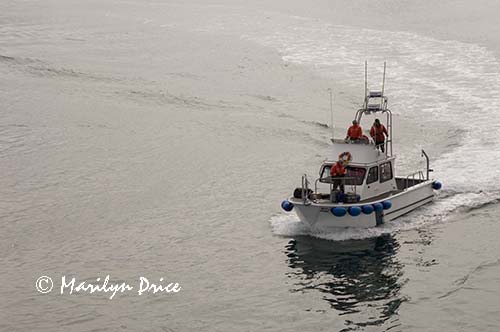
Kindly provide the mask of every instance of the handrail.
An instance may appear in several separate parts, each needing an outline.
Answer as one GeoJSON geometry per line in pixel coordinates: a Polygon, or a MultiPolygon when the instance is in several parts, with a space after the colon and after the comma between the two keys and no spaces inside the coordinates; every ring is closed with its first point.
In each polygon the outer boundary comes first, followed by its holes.
{"type": "Polygon", "coordinates": [[[415,175],[419,174],[418,175],[418,180],[423,181],[425,180],[425,178],[422,171],[420,170],[415,172],[414,172],[408,175],[405,180],[405,186],[404,190],[407,190],[408,188],[408,183],[410,179],[410,176],[413,182],[415,182],[415,175]]]}
{"type": "Polygon", "coordinates": [[[308,189],[309,182],[307,178],[307,174],[303,174],[302,179],[302,192],[303,204],[306,205],[310,205],[311,203],[309,200],[309,187],[308,189]]]}
{"type": "Polygon", "coordinates": [[[315,181],[315,188],[314,193],[318,195],[318,182],[324,183],[330,185],[330,195],[333,190],[333,181],[336,180],[340,180],[342,185],[346,186],[350,186],[352,191],[356,194],[357,194],[357,186],[359,185],[353,184],[346,184],[347,179],[348,180],[354,180],[358,178],[354,177],[335,177],[327,176],[329,177],[321,178],[317,178],[315,181]],[[321,181],[327,179],[331,181],[321,181]]]}
{"type": "Polygon", "coordinates": [[[426,161],[426,175],[425,177],[422,170],[420,170],[415,172],[408,175],[405,180],[405,191],[408,187],[408,182],[411,176],[413,183],[415,180],[415,175],[418,174],[418,179],[422,181],[428,181],[429,179],[429,173],[433,171],[430,167],[429,164],[429,158],[426,152],[422,149],[421,151],[422,155],[422,157],[425,157],[426,161]]]}
{"type": "MultiPolygon", "coordinates": [[[[379,164],[381,160],[392,160],[396,157],[394,156],[386,156],[386,158],[371,162],[367,163],[353,162],[351,160],[347,166],[347,167],[352,166],[352,167],[363,166],[370,166],[379,164]]],[[[334,164],[338,161],[332,159],[332,160],[325,159],[323,162],[323,164],[334,164]]]]}
{"type": "Polygon", "coordinates": [[[387,139],[385,141],[385,156],[389,157],[393,156],[392,139],[393,135],[392,128],[392,112],[387,106],[387,100],[381,109],[375,110],[370,110],[367,105],[363,105],[363,108],[359,109],[356,113],[355,119],[360,123],[363,115],[366,114],[376,113],[379,112],[386,115],[386,121],[388,133],[387,139]]]}
{"type": "Polygon", "coordinates": [[[317,194],[318,192],[318,182],[319,182],[321,178],[319,178],[315,180],[315,188],[314,193],[317,194]]]}
{"type": "Polygon", "coordinates": [[[328,182],[328,180],[339,180],[346,182],[343,180],[350,180],[357,179],[357,177],[336,177],[326,176],[328,177],[320,178],[319,177],[320,182],[325,183],[333,183],[333,181],[332,182],[328,182]],[[326,181],[321,181],[321,180],[325,180],[326,181]]]}
{"type": "Polygon", "coordinates": [[[429,158],[426,152],[422,149],[421,152],[423,157],[425,157],[426,161],[426,180],[429,180],[429,173],[434,171],[430,168],[430,165],[429,158]]]}

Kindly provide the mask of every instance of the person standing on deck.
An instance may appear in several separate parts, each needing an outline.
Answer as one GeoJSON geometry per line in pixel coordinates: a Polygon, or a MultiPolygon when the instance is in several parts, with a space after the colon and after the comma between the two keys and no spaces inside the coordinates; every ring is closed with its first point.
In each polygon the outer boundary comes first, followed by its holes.
{"type": "Polygon", "coordinates": [[[370,135],[373,139],[374,140],[377,147],[378,148],[384,153],[384,149],[385,137],[388,137],[388,133],[384,125],[380,123],[380,119],[375,119],[375,121],[373,125],[370,130],[370,135]]]}
{"type": "Polygon", "coordinates": [[[352,126],[349,127],[345,140],[358,141],[362,138],[362,129],[361,127],[356,120],[353,120],[352,122],[352,126]]]}
{"type": "Polygon", "coordinates": [[[333,182],[333,190],[337,190],[336,189],[338,186],[343,194],[344,192],[344,181],[343,177],[344,177],[346,172],[344,166],[344,160],[340,160],[335,163],[335,164],[331,166],[330,173],[331,178],[332,176],[333,182]]]}

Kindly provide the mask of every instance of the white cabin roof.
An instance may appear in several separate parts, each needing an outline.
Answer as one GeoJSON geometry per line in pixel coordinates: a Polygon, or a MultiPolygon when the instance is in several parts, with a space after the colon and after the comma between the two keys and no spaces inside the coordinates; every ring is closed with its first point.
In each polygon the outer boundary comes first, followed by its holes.
{"type": "Polygon", "coordinates": [[[333,144],[333,148],[331,154],[328,155],[328,160],[337,161],[340,154],[344,152],[349,152],[352,157],[351,164],[370,164],[377,163],[383,160],[392,159],[392,157],[389,157],[384,153],[377,149],[374,144],[356,143],[352,143],[346,142],[343,140],[334,139],[333,144]]]}

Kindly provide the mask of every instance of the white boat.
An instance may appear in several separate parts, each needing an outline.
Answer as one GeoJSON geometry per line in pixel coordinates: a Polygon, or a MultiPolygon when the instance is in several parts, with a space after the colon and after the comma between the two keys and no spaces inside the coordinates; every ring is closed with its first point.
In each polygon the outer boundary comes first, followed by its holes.
{"type": "Polygon", "coordinates": [[[395,156],[392,149],[392,113],[387,106],[388,101],[384,93],[384,82],[381,91],[367,91],[365,74],[365,100],[362,108],[357,111],[355,118],[360,124],[364,115],[372,114],[386,116],[388,136],[384,144],[384,152],[369,139],[355,142],[332,138],[334,156],[343,156],[348,155],[350,160],[347,165],[345,177],[335,178],[330,177],[330,169],[338,160],[326,160],[321,164],[318,177],[312,186],[307,175],[303,174],[301,187],[295,189],[293,196],[282,202],[281,207],[288,212],[294,209],[302,222],[306,223],[311,229],[325,231],[348,227],[361,228],[374,227],[386,223],[412,211],[421,206],[430,202],[434,199],[434,190],[441,189],[441,183],[429,178],[430,169],[428,155],[422,149],[422,157],[426,158],[426,169],[417,171],[405,176],[395,176],[395,156]],[[333,183],[336,179],[344,184],[344,193],[334,189],[333,183]]]}

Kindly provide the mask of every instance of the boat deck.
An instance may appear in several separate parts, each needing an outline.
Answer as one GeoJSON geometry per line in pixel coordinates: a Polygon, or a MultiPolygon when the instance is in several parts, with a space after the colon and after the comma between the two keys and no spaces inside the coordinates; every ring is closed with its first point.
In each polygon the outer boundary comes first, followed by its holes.
{"type": "Polygon", "coordinates": [[[369,199],[360,200],[359,203],[364,203],[381,200],[389,197],[398,193],[402,192],[404,190],[392,190],[392,191],[384,193],[380,195],[368,198],[369,199]]]}
{"type": "MultiPolygon", "coordinates": [[[[382,194],[365,199],[361,200],[356,203],[367,203],[382,200],[389,197],[404,191],[404,190],[419,184],[426,181],[421,179],[411,179],[396,177],[396,183],[398,189],[389,191],[382,194]]],[[[314,199],[313,201],[318,204],[325,203],[323,204],[332,203],[329,194],[323,194],[318,198],[314,199]]]]}

